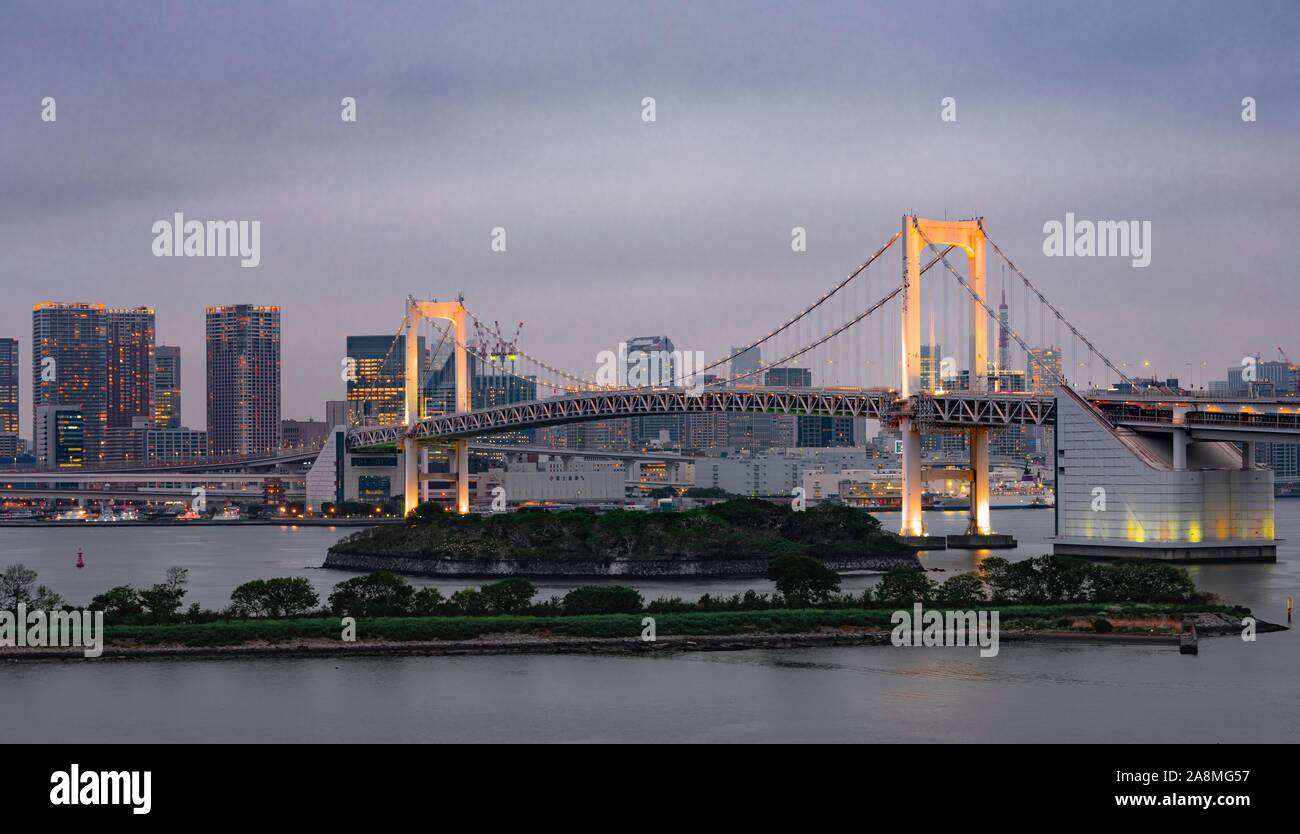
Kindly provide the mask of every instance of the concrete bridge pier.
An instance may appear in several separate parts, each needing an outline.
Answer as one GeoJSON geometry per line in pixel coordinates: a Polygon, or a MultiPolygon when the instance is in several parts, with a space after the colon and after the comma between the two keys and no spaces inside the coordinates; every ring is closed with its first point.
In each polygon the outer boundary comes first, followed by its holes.
{"type": "Polygon", "coordinates": [[[420,496],[419,469],[420,450],[415,439],[411,437],[405,437],[402,442],[404,481],[404,512],[408,514],[418,506],[420,496]]]}
{"type": "Polygon", "coordinates": [[[997,534],[991,532],[990,511],[989,456],[989,428],[977,427],[969,430],[971,479],[969,491],[970,503],[968,526],[965,535],[947,535],[946,547],[957,549],[1002,549],[1016,547],[1016,540],[1011,535],[997,534]]]}
{"type": "Polygon", "coordinates": [[[454,441],[452,450],[453,468],[456,480],[456,511],[461,514],[467,514],[470,510],[469,485],[469,439],[465,438],[454,441]]]}

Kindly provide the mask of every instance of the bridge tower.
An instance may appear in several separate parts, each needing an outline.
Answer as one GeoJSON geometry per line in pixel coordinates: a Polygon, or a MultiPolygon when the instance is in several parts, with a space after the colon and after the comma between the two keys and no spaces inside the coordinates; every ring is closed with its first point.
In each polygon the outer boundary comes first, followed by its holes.
{"type": "MultiPolygon", "coordinates": [[[[979,219],[952,221],[920,218],[914,215],[905,215],[902,220],[904,289],[901,308],[902,360],[902,397],[907,398],[922,392],[920,281],[920,251],[924,244],[958,246],[967,253],[969,267],[967,280],[971,290],[982,303],[986,297],[986,267],[985,236],[979,219]]],[[[899,425],[902,442],[902,513],[901,534],[910,537],[926,536],[922,512],[923,472],[920,431],[911,415],[900,418],[899,425]]],[[[988,428],[977,427],[969,430],[970,464],[970,513],[967,536],[981,536],[990,534],[989,513],[988,428]]],[[[987,312],[972,298],[970,305],[970,334],[968,379],[971,390],[979,391],[987,389],[987,312]]]]}
{"type": "MultiPolygon", "coordinates": [[[[403,461],[405,478],[404,505],[407,514],[417,507],[420,499],[421,455],[417,440],[411,433],[414,426],[420,419],[420,386],[419,325],[426,318],[450,321],[454,339],[455,407],[456,412],[470,412],[471,406],[467,353],[466,309],[461,301],[447,302],[421,301],[408,297],[403,331],[405,335],[405,361],[404,422],[407,432],[403,440],[403,461]]],[[[452,468],[456,477],[456,511],[461,514],[469,513],[469,465],[468,461],[469,439],[461,438],[452,441],[452,468]]]]}

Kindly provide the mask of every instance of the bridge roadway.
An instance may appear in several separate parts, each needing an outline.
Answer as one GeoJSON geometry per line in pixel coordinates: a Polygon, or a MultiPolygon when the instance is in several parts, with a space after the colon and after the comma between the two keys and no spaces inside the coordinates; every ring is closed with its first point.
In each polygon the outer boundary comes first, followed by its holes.
{"type": "MultiPolygon", "coordinates": [[[[649,415],[728,413],[754,413],[867,418],[895,426],[899,417],[909,417],[924,430],[937,431],[981,427],[997,428],[1015,425],[1053,425],[1056,418],[1054,396],[1004,392],[988,393],[962,391],[922,393],[905,400],[891,389],[755,387],[708,389],[693,396],[684,389],[643,389],[585,392],[521,403],[502,405],[471,412],[429,416],[414,425],[409,435],[424,443],[437,443],[501,432],[592,420],[649,415]]],[[[1300,398],[1236,399],[1164,394],[1119,397],[1092,393],[1086,397],[1112,422],[1140,432],[1167,431],[1184,425],[1193,432],[1192,439],[1219,440],[1296,440],[1300,435],[1300,398]]],[[[404,426],[357,428],[348,433],[348,448],[359,449],[399,443],[408,434],[404,426]]]]}

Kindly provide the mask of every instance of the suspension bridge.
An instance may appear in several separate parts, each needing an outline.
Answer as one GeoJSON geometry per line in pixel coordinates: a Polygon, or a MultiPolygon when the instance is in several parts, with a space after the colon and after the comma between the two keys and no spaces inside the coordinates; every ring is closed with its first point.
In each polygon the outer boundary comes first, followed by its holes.
{"type": "MultiPolygon", "coordinates": [[[[1016,426],[1054,426],[1057,467],[1057,551],[1097,556],[1134,555],[1174,559],[1271,558],[1273,547],[1272,472],[1254,467],[1252,443],[1300,437],[1300,410],[1295,399],[1234,401],[1137,386],[1122,365],[1111,361],[992,240],[982,218],[951,221],[910,216],[872,255],[791,318],[709,365],[630,384],[612,384],[543,360],[515,344],[493,351],[483,333],[506,345],[498,326],[489,326],[459,298],[451,302],[408,299],[386,363],[396,365],[399,351],[404,385],[402,419],[389,425],[360,425],[345,432],[348,451],[390,449],[401,453],[406,509],[417,507],[431,446],[448,448],[456,512],[470,512],[468,449],[472,438],[546,426],[626,417],[751,413],[872,419],[901,437],[902,508],[899,532],[920,547],[931,546],[922,511],[922,486],[931,473],[922,466],[922,436],[933,433],[963,433],[969,453],[970,512],[964,546],[997,546],[989,515],[989,435],[1016,426]],[[515,379],[537,394],[529,400],[471,409],[471,363],[477,372],[515,379]],[[420,354],[426,324],[438,342],[433,354],[450,345],[451,392],[439,402],[429,397],[420,354]],[[988,260],[991,253],[1002,277],[1001,304],[990,302],[988,260]],[[902,257],[901,284],[884,256],[897,246],[902,257]],[[1006,302],[1008,280],[1021,301],[1013,318],[1006,302]]],[[[682,368],[667,357],[663,367],[682,368]]]]}

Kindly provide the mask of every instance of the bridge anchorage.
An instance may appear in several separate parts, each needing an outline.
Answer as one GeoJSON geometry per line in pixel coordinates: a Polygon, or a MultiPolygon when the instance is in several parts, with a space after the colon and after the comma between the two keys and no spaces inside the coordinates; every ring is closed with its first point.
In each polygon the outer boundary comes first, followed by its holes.
{"type": "MultiPolygon", "coordinates": [[[[990,436],[1053,426],[1056,497],[1055,552],[1099,558],[1136,557],[1178,560],[1275,559],[1272,473],[1253,464],[1253,443],[1300,438],[1300,410],[1289,401],[1236,403],[1164,388],[1146,394],[1053,305],[988,235],[983,219],[935,220],[908,214],[897,232],[866,261],[816,301],[765,335],[692,374],[651,385],[610,385],[564,371],[531,355],[475,316],[463,303],[408,300],[394,348],[404,336],[404,397],[400,421],[345,427],[312,469],[337,468],[336,450],[373,462],[397,450],[408,512],[429,495],[428,467],[428,448],[448,447],[457,512],[470,512],[468,455],[471,439],[550,426],[662,415],[776,414],[798,418],[869,419],[900,434],[901,535],[918,548],[993,548],[1015,546],[1013,538],[994,532],[990,518],[990,436]],[[937,435],[960,435],[969,461],[956,477],[969,483],[970,507],[965,533],[947,537],[929,534],[921,508],[926,482],[953,478],[954,468],[926,468],[922,448],[937,435]],[[425,321],[446,323],[439,346],[450,337],[454,393],[435,406],[422,391],[419,327],[425,321]],[[947,293],[957,288],[956,341],[964,366],[946,356],[939,371],[935,313],[930,313],[928,341],[922,338],[922,280],[937,266],[954,280],[926,279],[927,295],[942,289],[944,328],[949,327],[947,293]],[[870,267],[902,240],[902,285],[869,288],[870,267]],[[517,381],[528,397],[481,403],[477,386],[482,374],[517,381]],[[989,249],[1003,262],[1003,302],[996,313],[986,298],[989,249]],[[1023,287],[1020,331],[1006,312],[1006,276],[1023,287]],[[511,348],[508,356],[468,341],[471,326],[511,348]],[[1031,297],[1038,304],[1038,349],[1028,343],[1031,297]],[[959,249],[967,255],[964,275],[946,257],[959,249]],[[1064,363],[1063,327],[1078,361],[1064,363]],[[1094,358],[1102,363],[1102,379],[1092,381],[1094,358]]],[[[320,494],[343,498],[348,489],[335,477],[320,494]]]]}

